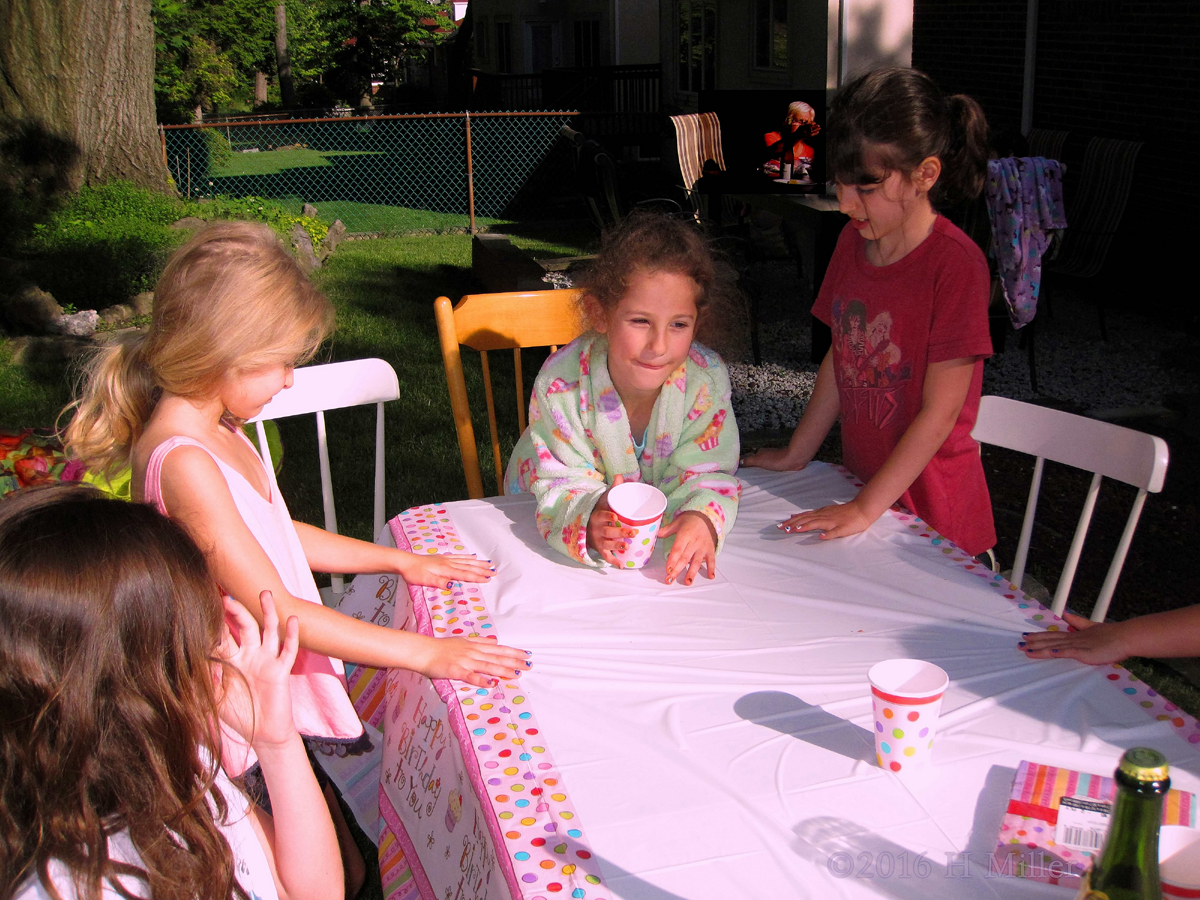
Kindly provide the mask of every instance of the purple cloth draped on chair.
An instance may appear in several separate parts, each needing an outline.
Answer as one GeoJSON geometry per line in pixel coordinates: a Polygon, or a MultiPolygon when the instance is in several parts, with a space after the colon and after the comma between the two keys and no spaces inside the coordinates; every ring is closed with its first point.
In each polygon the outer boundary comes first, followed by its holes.
{"type": "Polygon", "coordinates": [[[1011,158],[989,160],[985,191],[989,216],[992,227],[992,249],[1014,328],[1018,329],[1032,321],[1036,313],[1041,279],[1041,263],[1054,231],[1067,227],[1062,195],[1062,170],[1059,162],[1041,157],[1011,158]]]}

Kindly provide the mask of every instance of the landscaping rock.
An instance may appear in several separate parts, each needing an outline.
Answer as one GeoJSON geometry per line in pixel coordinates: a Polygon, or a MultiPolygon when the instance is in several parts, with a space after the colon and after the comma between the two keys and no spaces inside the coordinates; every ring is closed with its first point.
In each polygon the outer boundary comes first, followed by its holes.
{"type": "Polygon", "coordinates": [[[293,225],[290,235],[292,244],[295,250],[298,261],[302,270],[307,274],[321,266],[321,260],[316,256],[311,237],[301,224],[293,225]]]}
{"type": "Polygon", "coordinates": [[[3,315],[11,324],[23,327],[36,333],[46,333],[55,318],[63,315],[63,310],[50,293],[42,290],[35,285],[27,285],[20,288],[3,302],[3,315]]]}
{"type": "Polygon", "coordinates": [[[208,223],[204,220],[194,217],[184,217],[169,226],[174,229],[185,230],[197,230],[205,227],[208,223]]]}
{"type": "Polygon", "coordinates": [[[129,301],[136,315],[141,316],[152,315],[154,304],[154,293],[150,291],[146,291],[138,294],[129,301]]]}
{"type": "Polygon", "coordinates": [[[136,314],[134,310],[131,306],[124,304],[117,304],[99,311],[99,321],[104,324],[109,325],[121,323],[133,318],[136,314]]]}
{"type": "Polygon", "coordinates": [[[51,322],[48,329],[51,333],[79,337],[89,337],[94,334],[99,323],[99,315],[96,310],[85,310],[79,312],[57,316],[51,322]]]}
{"type": "Polygon", "coordinates": [[[304,203],[302,206],[301,215],[307,217],[316,218],[318,215],[318,211],[316,207],[308,203],[304,203]]]}
{"type": "Polygon", "coordinates": [[[341,242],[346,239],[346,227],[339,218],[330,226],[318,252],[319,258],[323,261],[329,257],[336,249],[341,242]]]}

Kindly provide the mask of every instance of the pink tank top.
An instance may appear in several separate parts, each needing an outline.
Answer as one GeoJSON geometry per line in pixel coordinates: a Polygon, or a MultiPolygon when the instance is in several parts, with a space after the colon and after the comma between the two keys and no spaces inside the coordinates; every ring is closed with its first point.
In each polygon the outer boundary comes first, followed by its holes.
{"type": "MultiPolygon", "coordinates": [[[[156,446],[148,463],[145,482],[145,498],[164,515],[169,515],[161,496],[161,470],[163,461],[173,449],[185,445],[198,447],[210,455],[222,473],[240,515],[276,569],[282,583],[294,597],[321,604],[320,595],[304,555],[302,546],[271,469],[265,465],[271,492],[270,501],[264,499],[242,474],[225,463],[200,442],[188,437],[174,436],[156,446]]],[[[290,686],[295,724],[301,735],[327,740],[351,742],[363,735],[363,728],[347,693],[342,662],[301,647],[293,667],[290,686]]],[[[239,775],[256,763],[256,756],[238,735],[223,727],[223,768],[232,775],[239,775]]]]}

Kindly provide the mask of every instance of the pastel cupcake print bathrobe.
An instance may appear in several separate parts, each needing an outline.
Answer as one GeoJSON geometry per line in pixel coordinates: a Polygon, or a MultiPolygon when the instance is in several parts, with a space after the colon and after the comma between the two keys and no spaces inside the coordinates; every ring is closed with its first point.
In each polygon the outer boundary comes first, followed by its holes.
{"type": "Polygon", "coordinates": [[[617,476],[655,485],[668,496],[664,525],[682,511],[700,511],[712,524],[718,536],[718,552],[736,516],[740,487],[735,474],[739,457],[739,437],[730,401],[731,388],[726,368],[716,353],[694,342],[685,361],[667,378],[653,409],[642,454],[637,456],[626,412],[608,373],[606,337],[588,332],[547,359],[536,380],[529,411],[529,426],[515,447],[506,474],[506,493],[532,492],[537,500],[537,527],[550,546],[589,566],[606,565],[600,558],[589,553],[586,543],[587,524],[594,506],[617,476]]]}

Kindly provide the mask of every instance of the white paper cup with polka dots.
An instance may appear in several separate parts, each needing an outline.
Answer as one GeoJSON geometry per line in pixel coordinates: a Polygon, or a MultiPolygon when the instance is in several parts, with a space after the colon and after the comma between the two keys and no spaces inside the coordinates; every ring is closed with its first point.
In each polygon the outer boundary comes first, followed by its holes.
{"type": "Polygon", "coordinates": [[[667,502],[666,494],[654,486],[638,482],[625,482],[610,489],[607,498],[610,509],[622,525],[633,529],[636,533],[634,537],[628,539],[624,549],[613,554],[622,569],[634,569],[642,567],[650,558],[656,541],[667,502]]]}
{"type": "Polygon", "coordinates": [[[911,774],[929,765],[943,695],[949,684],[949,677],[943,669],[926,661],[914,659],[890,659],[875,664],[868,673],[872,694],[873,721],[877,759],[883,769],[902,775],[911,774]]]}

